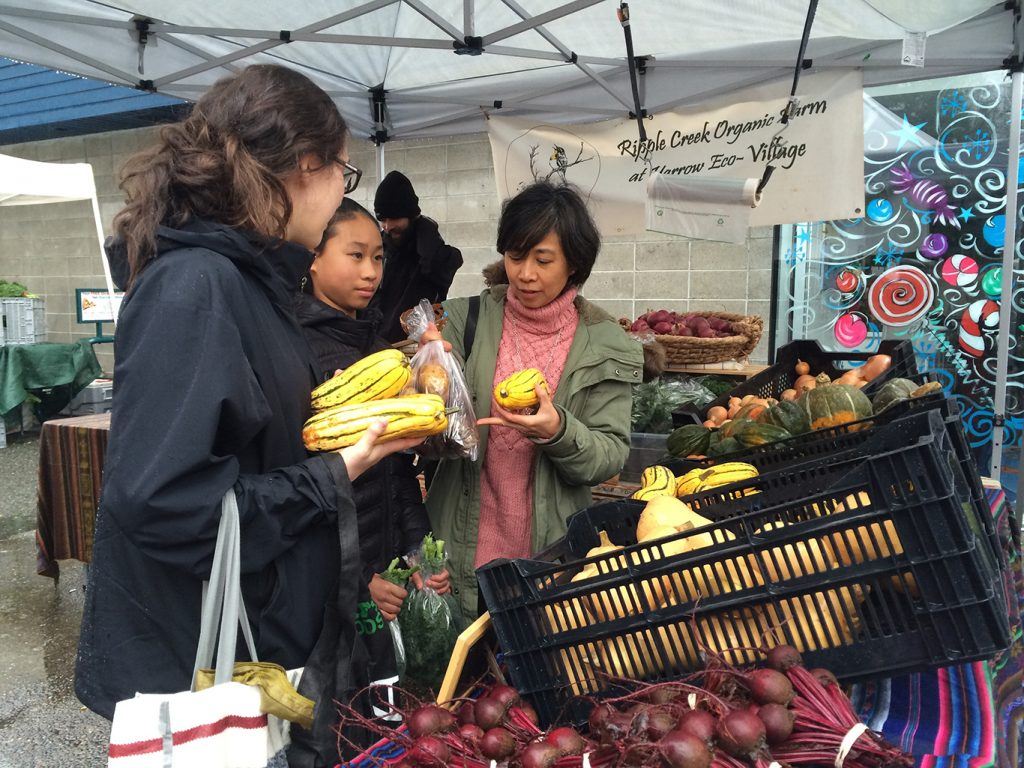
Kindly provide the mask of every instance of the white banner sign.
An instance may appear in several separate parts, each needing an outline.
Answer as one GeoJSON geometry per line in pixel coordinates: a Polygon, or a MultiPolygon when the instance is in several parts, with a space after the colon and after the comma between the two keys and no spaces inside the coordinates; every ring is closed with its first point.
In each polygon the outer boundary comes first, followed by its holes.
{"type": "Polygon", "coordinates": [[[760,179],[766,165],[776,166],[758,207],[750,211],[750,226],[860,217],[864,207],[862,73],[842,70],[802,76],[798,91],[799,107],[787,126],[781,123],[781,114],[788,101],[790,81],[778,81],[734,95],[727,103],[659,114],[646,121],[647,141],[641,144],[635,121],[619,119],[586,124],[559,126],[491,115],[488,126],[499,196],[505,199],[536,179],[572,183],[584,190],[603,235],[635,234],[645,229],[645,202],[649,178],[656,174],[667,179],[705,178],[760,179]]]}

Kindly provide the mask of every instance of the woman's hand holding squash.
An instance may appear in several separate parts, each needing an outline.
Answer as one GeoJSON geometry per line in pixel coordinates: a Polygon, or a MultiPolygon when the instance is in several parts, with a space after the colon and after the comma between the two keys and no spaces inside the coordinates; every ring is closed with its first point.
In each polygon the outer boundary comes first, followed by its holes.
{"type": "Polygon", "coordinates": [[[492,416],[477,420],[478,426],[502,426],[514,429],[531,439],[550,440],[556,436],[561,428],[561,416],[554,406],[551,395],[545,386],[537,385],[535,389],[539,402],[536,414],[526,414],[514,413],[503,408],[492,400],[492,416]]]}

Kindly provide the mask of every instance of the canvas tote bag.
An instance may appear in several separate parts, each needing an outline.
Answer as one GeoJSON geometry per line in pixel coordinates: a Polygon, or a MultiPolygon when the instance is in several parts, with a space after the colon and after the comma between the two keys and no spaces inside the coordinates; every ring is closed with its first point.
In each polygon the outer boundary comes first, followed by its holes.
{"type": "MultiPolygon", "coordinates": [[[[259,687],[232,681],[238,629],[240,625],[252,661],[258,661],[240,588],[240,535],[237,503],[233,489],[225,493],[210,581],[204,583],[201,623],[192,690],[169,694],[139,694],[116,705],[111,731],[108,756],[108,768],[274,768],[286,766],[287,722],[266,714],[261,703],[263,695],[259,687]],[[217,651],[213,687],[195,690],[199,670],[211,666],[217,651]]],[[[293,682],[300,671],[290,673],[293,682]]]]}

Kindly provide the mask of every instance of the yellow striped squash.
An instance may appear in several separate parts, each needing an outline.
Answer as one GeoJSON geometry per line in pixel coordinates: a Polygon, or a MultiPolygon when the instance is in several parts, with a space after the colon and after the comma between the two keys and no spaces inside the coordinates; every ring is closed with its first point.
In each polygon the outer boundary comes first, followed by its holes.
{"type": "Polygon", "coordinates": [[[313,409],[318,411],[339,406],[368,402],[397,396],[411,379],[411,372],[409,361],[403,353],[396,349],[385,349],[357,361],[340,373],[314,389],[311,396],[313,409]]]}
{"type": "Polygon", "coordinates": [[[673,473],[665,467],[656,465],[645,469],[641,476],[641,488],[632,495],[633,499],[647,501],[659,496],[676,496],[676,479],[673,473]]]}
{"type": "Polygon", "coordinates": [[[516,410],[532,408],[538,406],[539,402],[535,389],[538,384],[547,389],[547,383],[542,372],[535,368],[531,368],[516,372],[499,383],[494,389],[494,400],[503,408],[510,410],[516,410]]]}
{"type": "Polygon", "coordinates": [[[758,471],[753,465],[742,462],[727,462],[707,468],[694,469],[677,479],[676,493],[680,498],[720,486],[751,479],[758,476],[758,471]]]}
{"type": "Polygon", "coordinates": [[[315,451],[329,451],[353,445],[362,437],[366,429],[376,421],[388,419],[388,427],[378,442],[413,437],[426,437],[443,432],[448,427],[444,401],[435,394],[417,394],[398,398],[389,398],[372,402],[343,405],[320,412],[309,419],[303,429],[303,440],[308,450],[315,451]]]}

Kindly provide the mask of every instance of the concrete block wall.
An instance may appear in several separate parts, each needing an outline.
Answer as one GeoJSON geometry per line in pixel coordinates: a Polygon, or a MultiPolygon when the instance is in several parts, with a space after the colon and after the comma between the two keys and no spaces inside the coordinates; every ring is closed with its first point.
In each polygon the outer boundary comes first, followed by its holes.
{"type": "MultiPolygon", "coordinates": [[[[584,294],[618,317],[634,317],[648,309],[715,310],[769,316],[772,248],[771,228],[754,229],[746,244],[736,245],[698,241],[653,233],[606,239],[584,294]]],[[[484,134],[444,138],[397,141],[385,145],[385,172],[398,168],[411,179],[425,214],[437,220],[444,238],[461,249],[466,262],[453,283],[451,296],[470,295],[482,290],[481,269],[498,258],[494,246],[500,203],[497,199],[489,144],[484,134]]],[[[19,281],[46,298],[51,342],[91,336],[95,327],[75,324],[74,288],[104,285],[88,203],[65,203],[56,205],[0,208],[0,278],[19,281]]],[[[156,129],[149,128],[1,147],[0,153],[46,161],[90,162],[95,171],[103,221],[107,232],[122,199],[115,180],[117,171],[128,156],[151,141],[156,129]]],[[[362,182],[352,196],[370,209],[377,182],[374,146],[357,138],[350,143],[350,161],[363,170],[362,182]]],[[[768,339],[763,339],[752,359],[766,361],[768,339]]],[[[99,353],[105,370],[112,370],[112,355],[107,349],[99,353]]]]}
{"type": "MultiPolygon", "coordinates": [[[[78,324],[75,309],[75,288],[103,288],[105,284],[90,202],[85,201],[23,206],[0,207],[0,278],[22,283],[45,300],[49,341],[65,343],[95,335],[95,324],[78,324]]],[[[137,129],[5,146],[0,148],[1,153],[33,160],[56,162],[88,162],[93,166],[104,229],[109,233],[114,214],[120,209],[123,199],[116,182],[116,172],[127,157],[149,142],[155,129],[137,129]]],[[[107,372],[114,370],[112,344],[95,346],[100,363],[107,372]]],[[[113,325],[105,324],[104,331],[112,333],[113,325]]]]}

